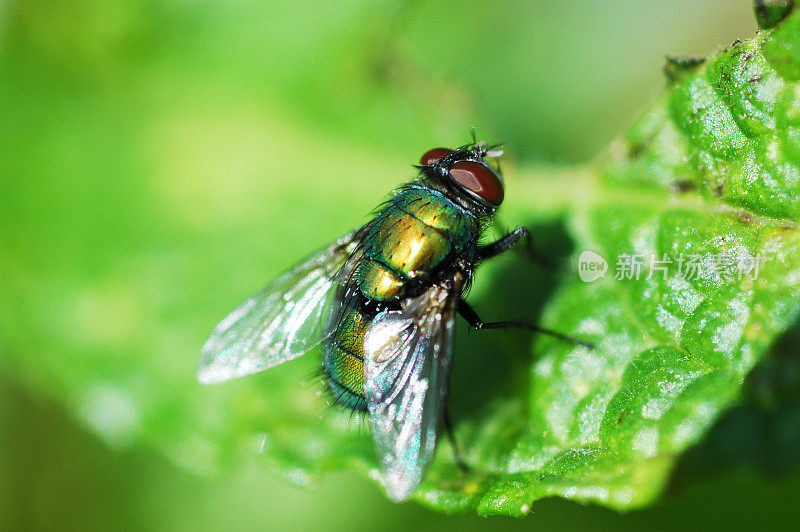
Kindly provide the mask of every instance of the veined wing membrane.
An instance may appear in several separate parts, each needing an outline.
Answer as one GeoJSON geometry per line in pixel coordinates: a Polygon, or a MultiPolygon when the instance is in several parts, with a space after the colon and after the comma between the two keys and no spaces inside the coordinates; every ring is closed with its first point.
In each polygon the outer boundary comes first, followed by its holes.
{"type": "Polygon", "coordinates": [[[449,383],[449,375],[457,298],[460,293],[460,277],[456,276],[456,282],[433,286],[418,297],[405,302],[402,309],[380,313],[370,326],[365,337],[365,392],[373,440],[379,457],[382,480],[391,498],[398,501],[407,498],[417,486],[434,454],[439,424],[443,416],[449,383]]]}
{"type": "Polygon", "coordinates": [[[202,348],[197,377],[202,384],[217,383],[264,370],[304,354],[323,340],[324,315],[331,303],[333,293],[338,285],[337,275],[357,246],[360,230],[355,230],[315,253],[251,297],[220,322],[202,348]]]}

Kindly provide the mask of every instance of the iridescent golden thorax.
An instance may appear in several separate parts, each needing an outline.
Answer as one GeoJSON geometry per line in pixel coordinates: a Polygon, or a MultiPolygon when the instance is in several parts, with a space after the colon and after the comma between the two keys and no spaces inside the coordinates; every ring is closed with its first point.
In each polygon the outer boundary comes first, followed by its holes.
{"type": "Polygon", "coordinates": [[[412,279],[424,278],[441,266],[446,260],[470,252],[470,246],[474,247],[479,228],[477,219],[437,192],[426,189],[411,187],[404,190],[384,207],[371,226],[365,240],[364,261],[359,270],[359,284],[365,296],[377,300],[387,300],[402,296],[405,282],[412,279]]]}

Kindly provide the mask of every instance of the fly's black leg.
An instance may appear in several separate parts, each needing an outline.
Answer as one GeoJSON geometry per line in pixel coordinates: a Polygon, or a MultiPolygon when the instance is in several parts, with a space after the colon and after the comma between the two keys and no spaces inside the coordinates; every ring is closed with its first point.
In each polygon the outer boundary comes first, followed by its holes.
{"type": "Polygon", "coordinates": [[[444,423],[447,434],[451,444],[455,462],[462,472],[467,473],[471,470],[469,468],[466,464],[461,453],[454,434],[453,427],[449,415],[449,408],[445,405],[444,414],[444,423]]]}
{"type": "Polygon", "coordinates": [[[524,238],[530,242],[529,231],[524,227],[519,227],[512,232],[502,237],[498,240],[490,244],[485,245],[478,247],[478,259],[481,260],[491,258],[513,247],[519,240],[524,238]]]}
{"type": "Polygon", "coordinates": [[[525,252],[526,256],[541,265],[549,269],[555,269],[556,267],[552,260],[533,249],[532,242],[529,231],[524,227],[519,227],[510,233],[502,237],[493,243],[478,247],[478,260],[484,260],[494,257],[516,245],[520,240],[524,239],[525,243],[525,252]]]}
{"type": "Polygon", "coordinates": [[[523,320],[512,320],[493,322],[485,322],[479,317],[474,309],[463,299],[459,299],[458,306],[458,310],[462,317],[475,329],[495,329],[516,328],[529,330],[548,335],[565,342],[593,349],[594,347],[591,343],[565,335],[549,329],[543,328],[523,320]]]}

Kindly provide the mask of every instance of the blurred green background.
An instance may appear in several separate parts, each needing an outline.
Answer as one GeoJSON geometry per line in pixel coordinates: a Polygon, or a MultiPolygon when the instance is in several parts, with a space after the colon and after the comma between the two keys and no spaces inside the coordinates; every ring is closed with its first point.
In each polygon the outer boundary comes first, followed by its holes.
{"type": "Polygon", "coordinates": [[[245,529],[350,528],[356,525],[397,528],[466,529],[490,526],[602,529],[636,525],[660,528],[791,523],[800,479],[797,475],[766,479],[744,466],[675,484],[660,505],[624,516],[555,499],[538,503],[524,520],[437,515],[413,504],[392,505],[375,485],[354,473],[330,474],[315,491],[298,488],[273,475],[255,461],[214,476],[181,468],[180,448],[167,441],[151,447],[135,441],[135,412],[115,393],[100,389],[96,403],[72,395],[71,384],[89,372],[107,376],[165,404],[195,386],[193,375],[198,349],[217,320],[258,286],[319,245],[358,225],[389,189],[413,175],[409,165],[429,147],[465,142],[473,125],[482,138],[507,142],[507,177],[513,189],[515,167],[571,166],[590,161],[650,103],[661,87],[664,55],[706,55],[756,31],[749,1],[601,2],[427,2],[107,1],[30,0],[0,2],[0,428],[0,527],[211,529],[229,526],[245,529]],[[179,374],[182,390],[147,389],[143,372],[157,383],[179,374]]]}

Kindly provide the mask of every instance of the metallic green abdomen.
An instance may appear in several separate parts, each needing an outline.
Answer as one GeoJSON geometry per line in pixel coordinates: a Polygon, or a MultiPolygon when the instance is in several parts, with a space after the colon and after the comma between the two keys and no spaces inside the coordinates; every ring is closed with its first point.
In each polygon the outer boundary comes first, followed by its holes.
{"type": "MultiPolygon", "coordinates": [[[[460,208],[440,193],[426,188],[413,186],[404,190],[384,207],[370,226],[364,240],[362,260],[356,271],[354,281],[365,299],[387,305],[404,296],[407,283],[411,280],[425,280],[438,268],[446,266],[455,258],[461,256],[472,262],[480,227],[476,217],[460,208]]],[[[365,410],[364,385],[364,336],[373,314],[361,308],[355,299],[348,302],[328,327],[336,327],[323,343],[323,367],[336,400],[352,409],[365,410]]]]}
{"type": "Polygon", "coordinates": [[[366,410],[364,395],[364,380],[363,345],[365,332],[369,322],[357,309],[348,307],[343,310],[343,316],[337,328],[331,336],[323,342],[322,350],[323,354],[323,368],[328,376],[328,381],[335,398],[338,402],[356,410],[366,410]]]}

